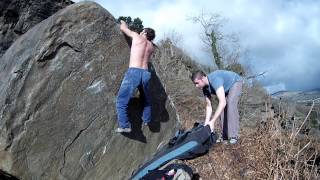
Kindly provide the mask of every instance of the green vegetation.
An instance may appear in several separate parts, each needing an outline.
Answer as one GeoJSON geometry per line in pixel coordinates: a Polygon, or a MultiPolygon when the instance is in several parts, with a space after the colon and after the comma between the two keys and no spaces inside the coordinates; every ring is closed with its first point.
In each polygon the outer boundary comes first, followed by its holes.
{"type": "Polygon", "coordinates": [[[117,20],[119,23],[121,19],[122,20],[126,22],[130,30],[134,31],[138,33],[139,33],[143,30],[144,26],[143,25],[143,21],[139,18],[138,17],[136,18],[132,21],[132,18],[129,16],[120,16],[117,20]]]}

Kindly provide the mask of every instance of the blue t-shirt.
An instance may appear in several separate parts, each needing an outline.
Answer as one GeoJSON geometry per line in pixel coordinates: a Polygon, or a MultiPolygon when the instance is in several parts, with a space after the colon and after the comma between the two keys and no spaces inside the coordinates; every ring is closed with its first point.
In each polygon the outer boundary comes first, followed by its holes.
{"type": "Polygon", "coordinates": [[[242,77],[236,73],[231,71],[221,70],[217,70],[207,75],[207,77],[209,82],[209,86],[204,87],[203,90],[203,94],[206,96],[211,97],[211,94],[215,94],[216,90],[220,87],[223,86],[225,92],[226,94],[233,85],[235,83],[242,80],[242,77]]]}

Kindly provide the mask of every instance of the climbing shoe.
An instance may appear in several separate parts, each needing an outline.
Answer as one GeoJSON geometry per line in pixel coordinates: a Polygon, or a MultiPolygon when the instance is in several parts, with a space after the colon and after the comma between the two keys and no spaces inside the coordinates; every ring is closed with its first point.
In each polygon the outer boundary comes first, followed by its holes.
{"type": "Polygon", "coordinates": [[[238,141],[238,139],[233,137],[231,139],[230,137],[229,143],[232,144],[236,144],[238,141]]]}
{"type": "Polygon", "coordinates": [[[131,128],[120,128],[120,127],[115,130],[117,133],[130,133],[131,132],[131,128]]]}

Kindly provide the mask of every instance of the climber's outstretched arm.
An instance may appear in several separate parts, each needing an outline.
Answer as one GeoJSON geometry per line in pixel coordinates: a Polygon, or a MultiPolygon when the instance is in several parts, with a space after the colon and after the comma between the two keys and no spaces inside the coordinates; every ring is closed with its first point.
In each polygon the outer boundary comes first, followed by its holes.
{"type": "Polygon", "coordinates": [[[121,20],[120,23],[121,23],[120,26],[120,30],[128,36],[132,38],[137,35],[139,34],[129,29],[128,26],[125,21],[121,20]]]}

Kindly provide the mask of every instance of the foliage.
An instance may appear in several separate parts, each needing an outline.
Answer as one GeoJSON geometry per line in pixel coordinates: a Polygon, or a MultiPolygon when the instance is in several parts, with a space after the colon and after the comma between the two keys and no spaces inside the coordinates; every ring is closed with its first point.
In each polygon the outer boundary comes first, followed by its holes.
{"type": "Polygon", "coordinates": [[[143,30],[144,26],[143,25],[143,21],[139,18],[138,17],[136,18],[132,21],[132,18],[129,16],[120,16],[117,20],[119,23],[121,19],[122,20],[126,22],[130,30],[134,31],[138,33],[139,33],[143,30]]]}

